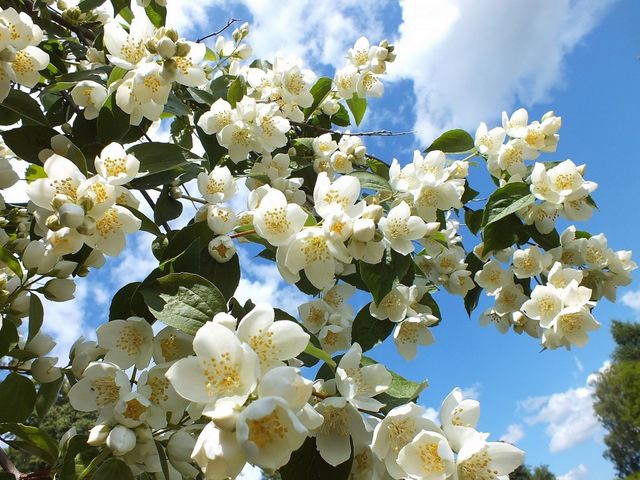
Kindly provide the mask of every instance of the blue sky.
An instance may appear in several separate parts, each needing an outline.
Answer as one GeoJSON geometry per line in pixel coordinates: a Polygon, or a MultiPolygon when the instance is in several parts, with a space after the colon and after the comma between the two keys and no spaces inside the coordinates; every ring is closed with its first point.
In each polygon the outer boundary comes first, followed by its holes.
{"type": "MultiPolygon", "coordinates": [[[[397,131],[416,130],[416,136],[369,141],[369,151],[380,158],[410,161],[412,149],[427,146],[437,133],[453,126],[474,132],[479,120],[498,126],[500,113],[525,106],[533,119],[552,109],[564,119],[558,153],[545,155],[540,160],[571,160],[588,165],[586,178],[600,183],[594,197],[601,210],[581,228],[594,233],[605,232],[612,248],[640,251],[637,233],[640,216],[636,186],[640,173],[640,162],[635,151],[639,132],[640,38],[637,27],[640,5],[637,1],[589,1],[549,0],[530,2],[452,0],[343,2],[295,1],[286,6],[280,1],[235,2],[232,6],[220,0],[193,2],[170,0],[170,19],[185,35],[193,38],[217,29],[231,16],[255,25],[248,41],[259,55],[276,51],[300,55],[318,71],[328,74],[343,63],[342,52],[363,33],[375,42],[385,37],[398,42],[398,65],[391,70],[384,99],[372,101],[362,129],[387,128],[397,131]]],[[[482,401],[480,428],[497,440],[509,430],[521,437],[516,443],[526,451],[528,465],[548,464],[564,480],[613,478],[612,466],[602,458],[602,430],[593,422],[587,377],[605,363],[614,345],[608,331],[611,319],[636,320],[640,310],[640,287],[637,282],[621,290],[627,304],[602,302],[594,313],[603,326],[583,349],[542,352],[534,339],[478,326],[478,310],[469,320],[459,297],[437,296],[444,318],[435,330],[436,344],[421,350],[416,360],[407,364],[389,343],[378,347],[371,354],[396,371],[417,381],[428,377],[431,387],[420,397],[423,405],[436,408],[453,386],[463,387],[482,401]]],[[[51,330],[66,346],[79,332],[89,336],[98,324],[85,319],[105,320],[111,293],[155,266],[146,249],[149,240],[141,236],[132,239],[126,255],[81,283],[74,305],[51,305],[49,312],[66,322],[51,330]]],[[[278,305],[290,307],[303,298],[286,291],[271,267],[245,263],[246,278],[241,286],[242,294],[274,299],[278,305]]]]}

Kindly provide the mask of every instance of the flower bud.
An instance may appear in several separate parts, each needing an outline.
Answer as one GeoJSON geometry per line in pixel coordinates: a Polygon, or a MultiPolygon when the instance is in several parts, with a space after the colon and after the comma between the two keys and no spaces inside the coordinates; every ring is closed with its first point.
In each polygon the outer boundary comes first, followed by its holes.
{"type": "Polygon", "coordinates": [[[368,218],[361,218],[354,221],[353,231],[353,235],[356,239],[360,241],[365,242],[371,241],[374,237],[376,229],[375,224],[373,220],[368,218]]]}
{"type": "Polygon", "coordinates": [[[31,366],[31,374],[34,380],[39,383],[50,383],[60,378],[62,374],[61,369],[56,366],[58,359],[57,357],[41,357],[34,360],[31,366]]]}
{"type": "Polygon", "coordinates": [[[79,234],[86,235],[90,235],[94,234],[96,230],[96,226],[97,222],[94,218],[89,216],[85,216],[81,225],[76,228],[79,234]]]}
{"type": "Polygon", "coordinates": [[[58,208],[58,220],[60,224],[64,227],[75,228],[79,227],[83,222],[85,215],[85,210],[79,205],[71,203],[65,203],[58,208]]]}
{"type": "Polygon", "coordinates": [[[177,42],[179,38],[178,32],[175,29],[171,28],[167,28],[164,33],[164,35],[174,42],[177,42]]]}
{"type": "Polygon", "coordinates": [[[366,153],[366,147],[362,145],[361,145],[354,147],[354,153],[353,153],[356,158],[361,159],[365,157],[366,153]]]}
{"type": "Polygon", "coordinates": [[[153,440],[153,434],[150,428],[146,425],[142,425],[134,429],[136,430],[135,431],[138,442],[148,442],[153,440]]]}
{"type": "Polygon", "coordinates": [[[170,38],[166,37],[166,36],[159,40],[156,46],[157,52],[162,58],[167,59],[173,57],[176,53],[176,45],[170,38]]]}
{"type": "Polygon", "coordinates": [[[172,463],[175,462],[191,462],[191,453],[192,453],[196,442],[195,438],[190,434],[184,430],[177,430],[170,438],[167,444],[166,451],[168,456],[172,463]]]}
{"type": "Polygon", "coordinates": [[[110,432],[110,427],[104,424],[98,424],[91,429],[88,436],[87,444],[91,445],[96,447],[104,445],[110,432]]]}
{"type": "Polygon", "coordinates": [[[47,282],[44,287],[44,294],[47,299],[54,301],[61,302],[73,299],[76,287],[74,281],[70,279],[62,279],[56,278],[47,282]]]}
{"type": "Polygon", "coordinates": [[[177,63],[173,58],[169,58],[163,62],[163,67],[160,72],[161,77],[165,80],[170,82],[174,79],[177,72],[177,63]]]}
{"type": "Polygon", "coordinates": [[[61,125],[62,132],[68,135],[72,135],[73,134],[73,130],[71,125],[67,122],[66,122],[61,125]]]}
{"type": "Polygon", "coordinates": [[[183,41],[179,41],[177,42],[176,43],[175,52],[175,56],[181,57],[185,57],[186,56],[190,53],[191,47],[189,43],[183,41]]]}
{"type": "Polygon", "coordinates": [[[251,56],[252,52],[252,51],[251,47],[247,44],[242,44],[236,49],[235,56],[240,59],[244,60],[251,56]]]}
{"type": "Polygon", "coordinates": [[[29,352],[38,357],[44,356],[48,353],[55,347],[56,343],[49,335],[40,332],[32,338],[30,342],[25,345],[24,350],[27,352],[29,352]]]}
{"type": "Polygon", "coordinates": [[[102,64],[106,63],[104,52],[97,49],[93,47],[89,47],[85,55],[87,60],[92,63],[102,64]]]}
{"type": "Polygon", "coordinates": [[[57,262],[50,272],[58,278],[65,278],[71,275],[76,268],[78,264],[75,262],[66,260],[62,260],[57,262]]]}
{"type": "Polygon", "coordinates": [[[58,259],[58,258],[51,250],[47,250],[45,242],[39,240],[39,241],[31,241],[24,251],[22,260],[25,267],[30,270],[32,269],[36,269],[37,273],[43,274],[52,270],[58,259]]]}
{"type": "Polygon", "coordinates": [[[218,429],[228,431],[235,431],[236,421],[240,411],[230,403],[222,403],[214,409],[214,410],[209,416],[218,429]]]}
{"type": "Polygon", "coordinates": [[[372,219],[376,223],[381,219],[384,213],[382,206],[375,204],[366,206],[362,215],[362,218],[368,219],[372,219]]]}
{"type": "Polygon", "coordinates": [[[121,456],[129,452],[135,448],[136,444],[136,435],[133,430],[130,429],[121,425],[117,425],[111,430],[106,439],[107,446],[115,456],[121,456]]]}

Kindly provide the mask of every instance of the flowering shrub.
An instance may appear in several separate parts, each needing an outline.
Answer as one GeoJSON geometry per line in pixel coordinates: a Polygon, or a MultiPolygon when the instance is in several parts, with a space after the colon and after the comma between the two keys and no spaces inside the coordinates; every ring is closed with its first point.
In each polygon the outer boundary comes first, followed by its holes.
{"type": "MultiPolygon", "coordinates": [[[[571,225],[558,234],[555,220],[584,221],[591,217],[597,184],[584,178],[586,168],[571,161],[538,161],[542,154],[556,151],[562,119],[551,112],[532,122],[524,108],[503,116],[502,126],[479,125],[474,137],[462,130],[447,131],[411,159],[384,161],[369,153],[363,135],[348,130],[361,124],[369,98],[384,95],[383,75],[396,54],[392,44],[359,38],[333,78],[319,77],[297,58],[252,59],[246,24],[209,44],[187,40],[165,25],[166,9],[161,2],[82,0],[76,8],[37,0],[1,0],[0,5],[0,99],[2,150],[0,185],[4,190],[19,181],[16,159],[28,162],[24,203],[2,202],[0,300],[2,369],[9,372],[0,383],[0,427],[15,443],[50,466],[45,475],[61,479],[106,478],[235,478],[248,463],[290,479],[503,479],[523,462],[522,450],[477,431],[479,404],[454,389],[443,401],[437,422],[415,401],[427,384],[402,378],[365,353],[391,336],[400,355],[409,360],[434,341],[433,327],[446,319],[432,295],[438,289],[460,297],[471,316],[483,291],[495,301],[480,316],[480,322],[535,337],[545,349],[582,347],[599,324],[592,313],[602,296],[614,302],[618,286],[627,285],[636,266],[629,251],[612,251],[604,234],[592,235],[571,225]],[[155,237],[152,248],[159,265],[142,281],[123,285],[112,300],[108,322],[97,327],[97,340],[78,339],[65,366],[49,355],[55,342],[40,330],[45,314],[40,297],[59,302],[72,300],[77,280],[124,251],[128,235],[140,229],[155,237]],[[263,258],[276,264],[283,279],[314,298],[288,313],[267,304],[241,303],[233,296],[241,277],[238,243],[254,243],[263,258]],[[23,423],[34,411],[42,418],[67,381],[69,402],[77,411],[97,413],[97,425],[86,435],[71,430],[60,440],[23,423]],[[468,182],[469,168],[485,168],[496,187],[483,201],[468,182]],[[185,199],[201,205],[194,217],[175,230],[167,223],[180,217],[185,199]],[[155,142],[147,132],[156,121],[170,127],[171,142],[155,142]],[[358,289],[371,297],[358,313],[348,302],[358,289]],[[246,186],[249,191],[245,209],[232,202],[246,186]],[[140,210],[140,200],[150,204],[152,220],[140,210]],[[197,185],[198,196],[185,193],[188,182],[197,185]]],[[[20,478],[3,451],[3,468],[20,478]]]]}

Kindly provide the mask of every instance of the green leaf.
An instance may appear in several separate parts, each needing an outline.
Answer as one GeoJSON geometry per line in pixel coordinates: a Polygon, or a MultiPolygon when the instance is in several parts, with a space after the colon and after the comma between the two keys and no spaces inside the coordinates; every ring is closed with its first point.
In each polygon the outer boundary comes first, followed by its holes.
{"type": "Polygon", "coordinates": [[[168,469],[167,457],[163,445],[159,441],[155,440],[155,444],[158,454],[163,475],[165,480],[170,480],[169,467],[168,469]]]}
{"type": "Polygon", "coordinates": [[[65,446],[64,454],[61,468],[59,472],[60,480],[76,480],[81,472],[86,468],[89,463],[97,454],[97,449],[87,444],[88,437],[85,435],[75,435],[68,440],[65,446]]]}
{"type": "Polygon", "coordinates": [[[335,368],[336,364],[329,354],[322,349],[314,345],[310,342],[303,352],[325,362],[328,365],[333,368],[335,368]]]}
{"type": "Polygon", "coordinates": [[[360,98],[355,93],[351,99],[347,100],[347,104],[354,118],[356,125],[359,126],[363,118],[366,111],[367,106],[367,102],[366,98],[360,98]]]}
{"type": "Polygon", "coordinates": [[[43,167],[34,164],[30,164],[27,168],[25,172],[25,178],[28,184],[37,179],[43,178],[47,178],[47,175],[43,167]]]}
{"type": "Polygon", "coordinates": [[[163,112],[168,113],[174,115],[178,117],[183,116],[188,116],[191,112],[185,103],[177,97],[174,93],[170,93],[170,94],[164,108],[163,112]]]}
{"type": "Polygon", "coordinates": [[[180,216],[183,210],[183,206],[181,202],[173,198],[170,194],[172,188],[170,184],[166,184],[163,188],[156,202],[154,210],[154,218],[155,224],[162,224],[170,220],[174,220],[180,216]]]}
{"type": "Polygon", "coordinates": [[[425,151],[425,153],[437,150],[447,153],[464,153],[474,149],[474,140],[469,133],[460,129],[453,129],[444,133],[433,142],[425,151]]]}
{"type": "Polygon", "coordinates": [[[369,350],[386,339],[392,332],[396,324],[388,320],[380,320],[372,316],[369,311],[370,304],[367,304],[359,311],[354,320],[352,327],[352,341],[359,343],[363,351],[369,350]]]}
{"type": "Polygon", "coordinates": [[[247,91],[247,87],[245,82],[242,77],[238,77],[232,81],[228,88],[227,97],[227,101],[231,104],[232,108],[235,108],[236,104],[246,95],[247,91]]]}
{"type": "Polygon", "coordinates": [[[17,328],[15,324],[9,319],[5,319],[2,324],[2,328],[0,330],[0,357],[4,356],[9,352],[17,345],[19,341],[19,337],[17,328]]]}
{"type": "Polygon", "coordinates": [[[310,91],[313,97],[313,101],[312,105],[304,110],[304,117],[305,121],[313,114],[318,107],[324,100],[331,91],[333,83],[332,79],[327,77],[320,77],[312,87],[310,91]]]}
{"type": "Polygon", "coordinates": [[[468,180],[465,180],[465,189],[463,194],[461,198],[461,203],[465,204],[477,197],[480,193],[469,186],[468,180]]]}
{"type": "Polygon", "coordinates": [[[107,100],[99,112],[97,120],[97,130],[99,140],[104,144],[108,144],[112,142],[120,142],[130,129],[129,119],[129,115],[122,110],[117,106],[114,92],[107,100]]]}
{"type": "Polygon", "coordinates": [[[99,467],[92,476],[92,480],[134,480],[134,477],[129,466],[122,460],[114,458],[109,458],[103,463],[99,467]]]}
{"type": "Polygon", "coordinates": [[[44,312],[42,303],[39,297],[35,294],[31,294],[30,297],[29,318],[28,335],[26,343],[29,343],[37,334],[39,332],[42,325],[43,321],[44,312]]]}
{"type": "Polygon", "coordinates": [[[385,180],[389,180],[389,170],[390,166],[381,160],[370,157],[368,157],[367,162],[372,172],[385,179],[385,180]]]}
{"type": "Polygon", "coordinates": [[[360,185],[362,189],[374,190],[379,192],[383,192],[389,194],[393,192],[392,188],[387,180],[381,176],[375,173],[371,173],[366,171],[353,171],[350,175],[356,178],[360,181],[360,185]]]}
{"type": "Polygon", "coordinates": [[[394,280],[403,278],[409,269],[412,260],[410,255],[404,256],[394,251],[387,251],[380,264],[372,265],[362,261],[358,262],[358,267],[362,280],[372,295],[376,306],[390,292],[393,287],[394,280]]]}
{"type": "MultiPolygon", "coordinates": [[[[536,243],[542,248],[547,251],[554,248],[560,246],[560,238],[558,233],[555,229],[547,234],[543,234],[538,231],[534,225],[528,225],[530,226],[525,226],[525,230],[536,243]]],[[[579,237],[576,234],[576,238],[589,238],[587,237],[579,237]]]]}
{"type": "Polygon", "coordinates": [[[492,223],[488,224],[483,230],[483,251],[487,254],[493,251],[497,251],[511,246],[517,243],[524,243],[526,240],[523,235],[525,234],[522,223],[516,216],[512,214],[492,223]]]}
{"type": "Polygon", "coordinates": [[[167,11],[166,7],[160,5],[155,1],[151,1],[145,9],[145,11],[152,24],[157,28],[164,26],[166,22],[167,11]]]}
{"type": "Polygon", "coordinates": [[[21,440],[20,445],[21,449],[25,450],[29,453],[40,458],[50,465],[54,465],[58,456],[57,442],[55,441],[45,432],[36,427],[28,426],[18,423],[2,423],[0,426],[0,433],[12,433],[17,439],[21,440]]]}
{"type": "Polygon", "coordinates": [[[476,236],[480,230],[482,226],[482,221],[484,214],[484,210],[479,210],[475,211],[471,209],[465,207],[465,211],[464,216],[466,225],[469,230],[476,236]]]}
{"type": "Polygon", "coordinates": [[[309,437],[299,449],[292,453],[291,457],[288,463],[279,469],[280,476],[282,480],[346,480],[349,478],[353,461],[353,453],[348,460],[334,467],[326,462],[321,456],[316,445],[316,441],[314,437],[309,437]]]}
{"type": "Polygon", "coordinates": [[[0,245],[0,262],[2,262],[21,279],[23,278],[23,273],[22,268],[20,263],[11,251],[10,251],[2,245],[0,245]]]}
{"type": "Polygon", "coordinates": [[[26,377],[16,373],[10,373],[0,384],[0,422],[22,422],[30,415],[33,410],[36,399],[36,390],[32,381],[26,377]]]}
{"type": "Polygon", "coordinates": [[[30,163],[41,165],[38,155],[42,149],[51,149],[51,138],[59,133],[49,127],[37,126],[23,126],[8,131],[0,132],[0,134],[8,147],[20,158],[30,163]]]}
{"type": "Polygon", "coordinates": [[[182,148],[174,144],[169,143],[151,142],[134,145],[126,151],[135,156],[140,162],[140,172],[145,172],[149,175],[167,171],[186,164],[187,162],[182,148]]]}
{"type": "Polygon", "coordinates": [[[70,142],[67,152],[65,156],[74,163],[82,173],[86,176],[88,175],[88,169],[86,159],[84,155],[80,149],[74,144],[70,142]]]}
{"type": "MultiPolygon", "coordinates": [[[[388,390],[383,393],[376,396],[376,399],[386,405],[380,410],[384,413],[388,413],[391,409],[409,402],[416,401],[421,392],[428,386],[428,381],[418,382],[411,381],[390,370],[389,371],[392,377],[392,381],[388,390]]],[[[367,356],[362,356],[361,363],[364,366],[376,364],[379,363],[367,356]]]]}
{"type": "Polygon", "coordinates": [[[78,7],[82,12],[86,12],[98,7],[102,5],[107,0],[83,0],[79,2],[78,7]]]}
{"type": "Polygon", "coordinates": [[[201,276],[190,273],[173,273],[157,279],[144,288],[140,290],[151,313],[160,321],[187,333],[194,335],[203,324],[212,319],[215,314],[226,310],[226,301],[222,293],[210,282],[201,276]]]}
{"type": "Polygon", "coordinates": [[[507,184],[493,192],[489,198],[484,209],[483,222],[482,220],[483,227],[500,220],[534,203],[535,201],[535,195],[531,194],[529,185],[523,182],[515,182],[507,184]]]}
{"type": "Polygon", "coordinates": [[[37,393],[35,407],[38,418],[41,419],[45,417],[56,400],[64,383],[64,376],[61,376],[60,378],[52,382],[41,384],[37,393]]]}
{"type": "Polygon", "coordinates": [[[122,205],[126,208],[137,218],[141,220],[142,224],[140,230],[155,235],[156,237],[164,235],[159,228],[155,223],[140,211],[132,207],[126,205],[122,205]]]}
{"type": "Polygon", "coordinates": [[[207,91],[202,90],[197,88],[190,88],[192,87],[186,89],[193,99],[197,102],[209,106],[213,104],[217,99],[214,95],[207,91]]]}
{"type": "Polygon", "coordinates": [[[111,0],[114,12],[114,17],[118,15],[123,9],[128,8],[130,4],[130,0],[111,0]]]}
{"type": "Polygon", "coordinates": [[[347,110],[342,103],[340,104],[338,112],[337,112],[329,118],[333,124],[343,127],[347,127],[351,125],[349,114],[347,110]]]}
{"type": "MultiPolygon", "coordinates": [[[[469,291],[467,293],[464,298],[464,307],[470,317],[472,312],[477,307],[480,297],[482,289],[479,285],[475,285],[475,287],[469,291]]],[[[475,279],[475,273],[482,269],[485,263],[475,255],[476,254],[472,252],[467,255],[465,262],[467,264],[467,268],[471,273],[471,278],[475,279]]]]}
{"type": "Polygon", "coordinates": [[[131,304],[134,294],[140,285],[140,282],[132,282],[119,289],[115,294],[112,300],[109,311],[109,321],[119,319],[125,319],[133,315],[133,311],[131,307],[131,304]]]}
{"type": "Polygon", "coordinates": [[[39,103],[32,97],[26,93],[16,89],[11,89],[8,95],[0,105],[0,116],[6,115],[8,111],[19,115],[22,119],[24,124],[30,124],[45,127],[50,127],[49,123],[41,109],[39,103]]]}

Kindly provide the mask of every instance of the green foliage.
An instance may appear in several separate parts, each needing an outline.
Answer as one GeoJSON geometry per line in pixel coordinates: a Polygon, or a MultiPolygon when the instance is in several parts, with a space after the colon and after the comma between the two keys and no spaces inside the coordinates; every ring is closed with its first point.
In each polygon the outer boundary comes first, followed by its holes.
{"type": "Polygon", "coordinates": [[[366,98],[360,98],[355,93],[351,99],[347,100],[347,104],[354,118],[355,123],[359,126],[363,118],[366,111],[367,106],[367,102],[366,98]]]}
{"type": "Polygon", "coordinates": [[[425,151],[425,153],[432,151],[439,150],[445,153],[462,153],[470,151],[474,148],[474,140],[469,133],[460,129],[454,129],[444,133],[433,142],[425,151]]]}
{"type": "Polygon", "coordinates": [[[380,320],[373,317],[369,312],[369,308],[370,304],[367,304],[359,311],[354,320],[352,327],[352,341],[359,343],[363,351],[369,350],[386,339],[392,333],[395,324],[388,320],[380,320]]]}
{"type": "Polygon", "coordinates": [[[509,475],[509,480],[556,480],[556,476],[552,473],[546,465],[538,466],[532,472],[530,468],[526,465],[522,465],[509,475]]]}
{"type": "Polygon", "coordinates": [[[279,470],[281,480],[298,480],[302,479],[309,480],[348,480],[353,460],[353,455],[345,462],[335,467],[332,466],[323,460],[316,447],[316,442],[314,437],[309,437],[305,441],[301,448],[293,453],[289,462],[279,470]]]}
{"type": "Polygon", "coordinates": [[[609,369],[599,374],[594,395],[594,410],[608,433],[605,437],[606,450],[604,456],[612,461],[619,476],[624,478],[636,474],[640,474],[640,324],[614,321],[612,325],[612,333],[617,345],[612,357],[613,361],[609,369]]]}

